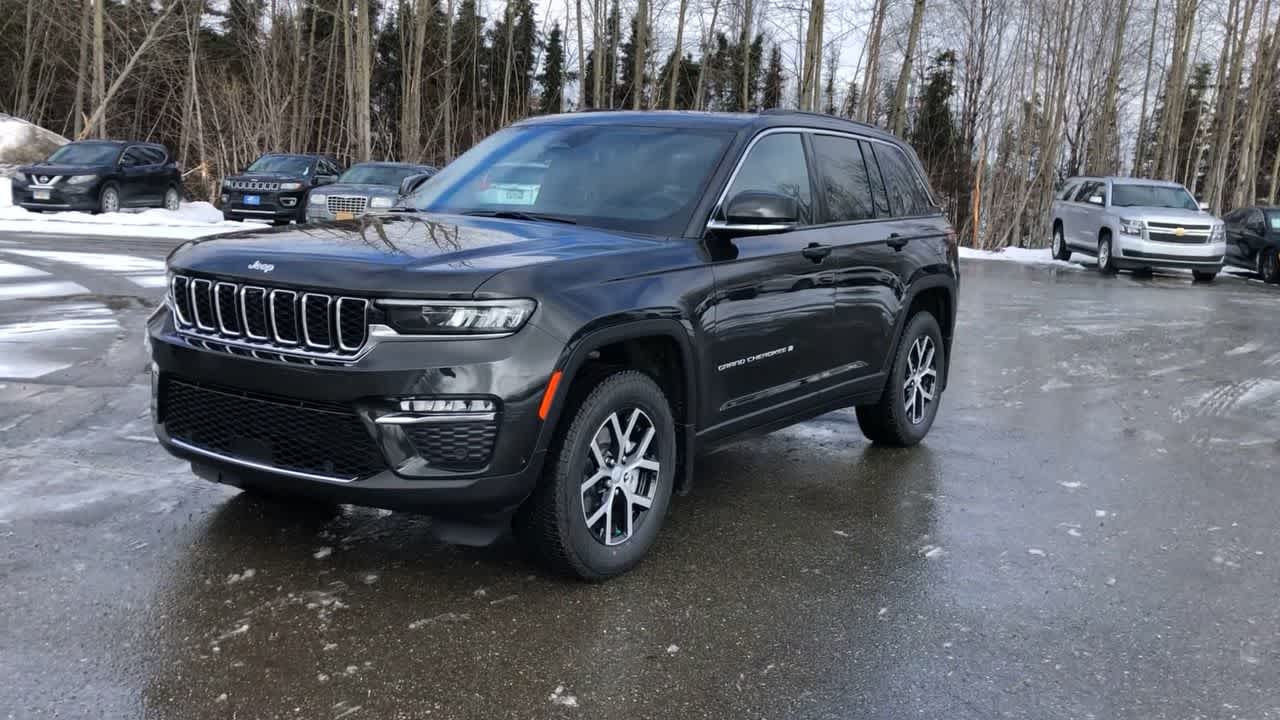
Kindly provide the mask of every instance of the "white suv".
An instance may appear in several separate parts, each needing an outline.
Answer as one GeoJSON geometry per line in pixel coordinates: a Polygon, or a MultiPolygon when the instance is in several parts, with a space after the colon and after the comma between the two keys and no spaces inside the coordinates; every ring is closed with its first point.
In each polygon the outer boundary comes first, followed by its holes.
{"type": "Polygon", "coordinates": [[[1052,245],[1054,258],[1067,261],[1075,250],[1098,258],[1098,271],[1111,275],[1119,269],[1146,270],[1156,267],[1191,269],[1196,280],[1211,281],[1222,268],[1226,249],[1224,223],[1206,211],[1183,185],[1171,182],[1119,177],[1083,177],[1069,179],[1052,205],[1052,245]]]}

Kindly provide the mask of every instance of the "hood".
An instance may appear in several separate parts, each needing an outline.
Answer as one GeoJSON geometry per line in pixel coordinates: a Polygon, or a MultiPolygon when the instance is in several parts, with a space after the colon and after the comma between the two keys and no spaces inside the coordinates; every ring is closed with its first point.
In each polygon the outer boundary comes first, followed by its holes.
{"type": "Polygon", "coordinates": [[[226,180],[241,181],[276,182],[295,181],[308,181],[309,177],[294,174],[284,173],[260,172],[246,172],[227,177],[226,180]]]}
{"type": "Polygon", "coordinates": [[[1141,219],[1149,222],[1172,223],[1184,223],[1188,225],[1212,225],[1219,222],[1218,218],[1207,212],[1202,211],[1160,207],[1131,206],[1127,207],[1112,206],[1111,211],[1123,218],[1141,219]]]}
{"type": "Polygon", "coordinates": [[[377,196],[387,196],[394,197],[398,196],[399,186],[392,186],[375,184],[331,183],[315,190],[316,193],[331,194],[345,194],[372,197],[377,196]]]}
{"type": "Polygon", "coordinates": [[[395,214],[386,216],[367,216],[350,221],[248,231],[188,242],[170,254],[169,265],[174,270],[188,270],[274,286],[313,288],[330,292],[341,290],[365,296],[470,296],[486,280],[504,270],[599,255],[619,254],[663,246],[667,241],[564,224],[448,215],[395,214]]]}
{"type": "Polygon", "coordinates": [[[18,172],[25,175],[53,176],[61,176],[95,174],[107,171],[114,167],[110,164],[52,164],[44,162],[18,168],[18,172]]]}

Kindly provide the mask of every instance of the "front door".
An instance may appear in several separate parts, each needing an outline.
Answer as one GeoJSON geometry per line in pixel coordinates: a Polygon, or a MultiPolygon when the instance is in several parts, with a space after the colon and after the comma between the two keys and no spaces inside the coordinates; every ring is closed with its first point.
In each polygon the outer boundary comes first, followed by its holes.
{"type": "MultiPolygon", "coordinates": [[[[814,206],[811,180],[802,135],[793,131],[761,135],[752,145],[725,194],[722,205],[745,191],[764,191],[795,196],[800,209],[799,224],[790,231],[760,235],[741,235],[720,231],[705,240],[716,280],[708,331],[710,356],[704,410],[706,432],[711,438],[734,433],[737,428],[757,425],[798,411],[832,381],[824,375],[836,362],[832,344],[834,293],[830,248],[823,249],[828,231],[814,227],[814,206]]],[[[717,208],[715,217],[722,217],[723,208],[717,208]]]]}

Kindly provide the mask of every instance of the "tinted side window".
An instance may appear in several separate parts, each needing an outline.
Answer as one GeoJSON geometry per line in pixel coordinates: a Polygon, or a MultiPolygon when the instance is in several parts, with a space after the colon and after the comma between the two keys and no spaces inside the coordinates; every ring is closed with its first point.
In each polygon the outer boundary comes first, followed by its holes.
{"type": "Polygon", "coordinates": [[[870,179],[877,217],[889,217],[891,213],[887,192],[882,174],[871,143],[864,141],[859,141],[862,153],[870,179]]]}
{"type": "Polygon", "coordinates": [[[893,214],[897,216],[908,216],[928,214],[935,211],[928,193],[918,175],[903,153],[895,147],[882,144],[875,144],[875,152],[886,186],[893,214]]]}
{"type": "Polygon", "coordinates": [[[156,165],[164,163],[165,159],[165,153],[160,149],[153,147],[143,147],[139,149],[139,153],[144,163],[150,165],[156,165]]]}
{"type": "Polygon", "coordinates": [[[123,153],[121,161],[123,165],[132,167],[146,164],[142,154],[142,148],[134,147],[130,147],[123,153]]]}
{"type": "Polygon", "coordinates": [[[812,193],[802,140],[798,133],[780,133],[763,137],[749,151],[725,197],[727,202],[743,191],[761,191],[782,194],[796,198],[799,206],[799,219],[802,224],[812,223],[812,193]]]}
{"type": "Polygon", "coordinates": [[[1266,230],[1266,225],[1264,220],[1262,210],[1254,209],[1249,212],[1247,223],[1250,230],[1255,233],[1260,234],[1265,234],[1266,230]]]}
{"type": "Polygon", "coordinates": [[[858,141],[847,138],[825,135],[813,135],[812,139],[819,180],[825,203],[828,223],[870,219],[874,217],[873,195],[866,165],[858,141]]]}
{"type": "Polygon", "coordinates": [[[1067,185],[1058,198],[1064,201],[1070,201],[1073,195],[1079,187],[1078,183],[1073,182],[1067,184],[1067,185]]]}

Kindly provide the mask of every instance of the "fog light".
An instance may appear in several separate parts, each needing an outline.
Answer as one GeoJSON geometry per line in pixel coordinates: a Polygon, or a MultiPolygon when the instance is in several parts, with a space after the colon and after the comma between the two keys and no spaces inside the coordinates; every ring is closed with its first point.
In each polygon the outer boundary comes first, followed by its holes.
{"type": "Polygon", "coordinates": [[[297,198],[291,198],[285,197],[280,199],[281,204],[286,207],[294,207],[297,202],[297,198]]]}
{"type": "Polygon", "coordinates": [[[497,405],[491,400],[436,400],[402,400],[399,404],[400,410],[404,412],[427,413],[491,413],[495,411],[497,405]]]}

